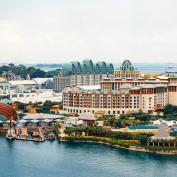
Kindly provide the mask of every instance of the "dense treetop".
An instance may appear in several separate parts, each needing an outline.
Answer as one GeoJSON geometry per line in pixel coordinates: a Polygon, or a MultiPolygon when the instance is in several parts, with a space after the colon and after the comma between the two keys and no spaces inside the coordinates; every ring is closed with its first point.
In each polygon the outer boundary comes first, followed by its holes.
{"type": "Polygon", "coordinates": [[[16,75],[20,76],[25,79],[27,76],[29,74],[31,78],[41,77],[42,78],[49,77],[53,77],[53,75],[57,75],[58,74],[60,70],[59,69],[51,71],[46,72],[38,68],[32,67],[34,66],[27,67],[23,65],[15,65],[12,63],[11,63],[7,65],[0,66],[0,75],[4,74],[3,73],[3,72],[7,72],[10,71],[16,75]]]}

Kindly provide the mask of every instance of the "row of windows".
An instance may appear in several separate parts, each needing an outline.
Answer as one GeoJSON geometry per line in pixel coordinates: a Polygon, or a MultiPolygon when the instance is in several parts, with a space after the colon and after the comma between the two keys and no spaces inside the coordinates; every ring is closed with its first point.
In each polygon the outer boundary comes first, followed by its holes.
{"type": "MultiPolygon", "coordinates": [[[[68,109],[64,108],[64,111],[67,111],[69,113],[81,113],[92,112],[94,115],[95,111],[96,110],[82,110],[72,109],[68,109]]],[[[125,111],[114,111],[116,110],[112,111],[109,110],[108,113],[109,115],[112,114],[110,115],[114,114],[112,115],[119,114],[125,114],[125,111]]]]}

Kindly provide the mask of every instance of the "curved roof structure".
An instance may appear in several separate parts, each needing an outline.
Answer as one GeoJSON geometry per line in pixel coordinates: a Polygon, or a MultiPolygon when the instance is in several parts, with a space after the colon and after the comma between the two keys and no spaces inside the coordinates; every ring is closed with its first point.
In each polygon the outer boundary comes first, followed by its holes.
{"type": "Polygon", "coordinates": [[[62,65],[62,69],[63,73],[70,75],[77,72],[76,69],[75,65],[72,63],[66,63],[62,65]]]}
{"type": "Polygon", "coordinates": [[[120,68],[120,69],[125,71],[130,70],[134,70],[134,66],[133,68],[132,64],[130,60],[124,60],[121,67],[120,68]]]}
{"type": "Polygon", "coordinates": [[[62,68],[62,72],[67,75],[78,74],[113,74],[114,70],[113,64],[104,62],[104,61],[99,62],[95,63],[94,64],[92,60],[84,60],[83,62],[75,61],[76,62],[67,63],[63,64],[62,68]]]}
{"type": "Polygon", "coordinates": [[[17,114],[15,110],[12,106],[8,105],[9,104],[0,103],[0,115],[5,116],[3,117],[7,117],[5,118],[9,120],[10,119],[17,120],[17,114]]]}

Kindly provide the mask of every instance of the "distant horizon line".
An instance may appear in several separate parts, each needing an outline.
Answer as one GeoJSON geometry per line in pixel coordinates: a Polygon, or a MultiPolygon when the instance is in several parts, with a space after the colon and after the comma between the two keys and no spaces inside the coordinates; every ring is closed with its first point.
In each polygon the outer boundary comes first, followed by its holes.
{"type": "MultiPolygon", "coordinates": [[[[54,62],[48,63],[49,62],[44,63],[46,62],[42,63],[37,63],[39,62],[35,63],[30,63],[16,62],[0,62],[0,65],[7,65],[12,63],[16,65],[22,64],[25,65],[35,65],[39,64],[50,65],[56,65],[54,64],[58,65],[60,64],[69,63],[74,61],[78,61],[76,60],[72,60],[72,61],[57,63],[52,63],[54,62]]],[[[132,62],[132,64],[177,64],[177,62],[132,62]]],[[[123,60],[122,62],[111,62],[109,63],[116,64],[122,64],[123,60]]],[[[95,62],[102,61],[104,60],[97,60],[99,61],[95,61],[95,62]]],[[[92,61],[94,61],[93,59],[92,61]]]]}

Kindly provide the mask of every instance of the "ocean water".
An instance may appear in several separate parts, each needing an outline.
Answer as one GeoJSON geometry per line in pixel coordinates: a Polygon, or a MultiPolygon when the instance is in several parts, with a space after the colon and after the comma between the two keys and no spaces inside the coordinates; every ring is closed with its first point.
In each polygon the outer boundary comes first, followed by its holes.
{"type": "MultiPolygon", "coordinates": [[[[146,74],[152,73],[157,74],[161,74],[165,73],[166,69],[167,71],[169,67],[177,67],[177,63],[135,63],[131,64],[135,67],[135,69],[143,71],[146,74]]],[[[49,71],[54,70],[59,68],[55,67],[49,65],[45,67],[41,67],[39,68],[43,70],[45,71],[49,71]]],[[[116,69],[120,68],[121,64],[122,63],[114,63],[114,68],[116,69]]],[[[40,67],[36,67],[38,68],[40,67]]]]}
{"type": "Polygon", "coordinates": [[[162,74],[166,72],[164,71],[167,71],[169,67],[173,67],[171,66],[175,67],[175,64],[163,64],[165,63],[159,64],[159,63],[157,64],[135,64],[135,68],[137,68],[137,69],[142,71],[146,74],[152,73],[157,74],[162,74]]]}
{"type": "MultiPolygon", "coordinates": [[[[149,73],[160,74],[164,74],[166,70],[167,71],[169,68],[173,67],[176,67],[177,69],[177,63],[145,63],[147,64],[143,63],[133,63],[133,65],[135,69],[143,71],[146,74],[151,74],[149,73]]],[[[115,64],[115,69],[120,67],[122,65],[120,64],[115,64]]]]}
{"type": "Polygon", "coordinates": [[[56,141],[52,142],[45,142],[41,143],[21,141],[8,141],[4,138],[0,138],[0,177],[167,177],[176,176],[177,172],[177,156],[166,156],[142,153],[132,152],[131,151],[114,148],[108,146],[95,144],[83,143],[60,143],[56,141]]]}

